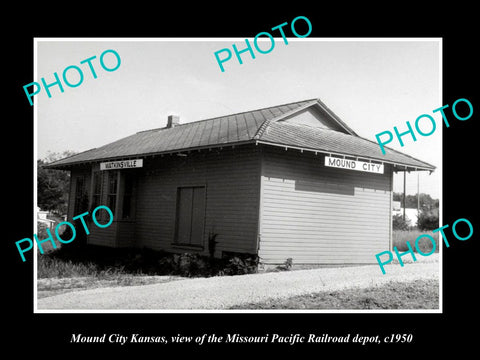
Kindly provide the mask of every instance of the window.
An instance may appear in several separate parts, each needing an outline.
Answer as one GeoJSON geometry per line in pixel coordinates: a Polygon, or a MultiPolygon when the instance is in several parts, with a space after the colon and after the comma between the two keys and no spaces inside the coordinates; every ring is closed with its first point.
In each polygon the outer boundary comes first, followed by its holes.
{"type": "MultiPolygon", "coordinates": [[[[100,171],[102,170],[93,172],[92,199],[91,211],[101,205],[107,206],[115,217],[120,219],[129,220],[135,216],[134,211],[134,207],[135,203],[134,199],[135,179],[135,172],[130,173],[126,171],[100,171]]],[[[106,220],[107,213],[101,210],[100,220],[106,220]]]]}
{"type": "Polygon", "coordinates": [[[107,204],[108,208],[112,211],[113,215],[115,215],[115,211],[117,195],[118,175],[117,171],[112,171],[108,173],[108,187],[107,204]]]}
{"type": "Polygon", "coordinates": [[[182,245],[203,246],[205,213],[205,187],[182,187],[177,189],[177,206],[176,221],[175,242],[182,245]]]}
{"type": "Polygon", "coordinates": [[[75,187],[75,194],[74,213],[75,215],[83,213],[87,211],[88,203],[88,196],[86,191],[85,176],[81,176],[76,178],[75,187]]]}
{"type": "Polygon", "coordinates": [[[93,175],[93,185],[92,204],[92,208],[91,206],[92,212],[97,206],[101,205],[102,184],[103,180],[103,172],[99,171],[95,171],[93,175]]]}

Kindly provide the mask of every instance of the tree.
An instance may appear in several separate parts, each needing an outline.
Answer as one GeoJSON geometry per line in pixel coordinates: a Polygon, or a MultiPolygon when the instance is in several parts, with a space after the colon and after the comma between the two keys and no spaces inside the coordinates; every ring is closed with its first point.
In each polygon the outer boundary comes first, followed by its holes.
{"type": "Polygon", "coordinates": [[[431,209],[423,208],[421,209],[417,220],[417,225],[420,230],[433,230],[438,228],[439,226],[439,211],[438,207],[436,208],[431,209]]]}
{"type": "MultiPolygon", "coordinates": [[[[434,199],[428,194],[420,193],[420,209],[431,210],[439,207],[439,199],[434,199]]],[[[405,201],[406,208],[417,208],[417,194],[413,195],[407,195],[405,201]]],[[[393,201],[400,201],[403,207],[403,193],[393,193],[393,201]]]]}
{"type": "Polygon", "coordinates": [[[62,153],[50,153],[43,159],[37,159],[37,205],[43,210],[49,210],[57,213],[61,215],[67,213],[70,179],[70,175],[68,171],[46,169],[42,166],[44,165],[63,158],[74,155],[75,153],[71,151],[65,151],[62,153]]]}
{"type": "Polygon", "coordinates": [[[428,194],[421,193],[420,196],[420,210],[431,211],[439,208],[439,200],[437,199],[432,199],[430,195],[428,194]]]}
{"type": "MultiPolygon", "coordinates": [[[[428,194],[420,193],[420,206],[417,221],[417,227],[421,230],[432,230],[439,227],[439,199],[434,199],[428,194]]],[[[407,195],[405,200],[406,208],[417,208],[417,194],[413,195],[407,195]]],[[[393,229],[403,229],[405,226],[401,220],[403,220],[394,216],[393,221],[393,229]]],[[[400,201],[403,207],[403,193],[393,193],[393,201],[400,201]]]]}

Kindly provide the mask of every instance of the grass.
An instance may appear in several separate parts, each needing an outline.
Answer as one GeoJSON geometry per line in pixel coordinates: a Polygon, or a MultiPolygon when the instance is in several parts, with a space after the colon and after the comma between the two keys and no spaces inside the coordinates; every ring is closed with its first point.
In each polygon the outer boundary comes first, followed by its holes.
{"type": "Polygon", "coordinates": [[[361,289],[356,288],[338,291],[328,292],[321,292],[281,299],[276,299],[258,303],[254,303],[239,305],[230,309],[338,309],[346,310],[357,309],[438,309],[439,305],[439,284],[438,280],[419,280],[414,282],[392,282],[385,285],[372,287],[361,289]]]}
{"type": "Polygon", "coordinates": [[[92,262],[75,262],[71,260],[64,260],[53,257],[46,255],[48,256],[42,256],[38,258],[37,277],[40,278],[60,278],[81,277],[85,277],[89,276],[102,278],[125,274],[122,268],[108,267],[103,267],[92,262]]]}
{"type": "Polygon", "coordinates": [[[155,276],[153,268],[160,255],[158,252],[143,250],[132,251],[132,249],[116,249],[87,245],[80,245],[72,243],[55,250],[51,250],[42,255],[38,253],[37,262],[37,297],[42,298],[68,292],[101,287],[144,285],[174,280],[180,277],[170,276],[155,276]]]}
{"type": "Polygon", "coordinates": [[[142,250],[134,251],[131,249],[114,249],[106,247],[87,245],[80,245],[72,243],[67,245],[63,245],[60,249],[49,251],[42,255],[38,253],[37,262],[37,276],[39,279],[46,278],[58,278],[85,277],[110,278],[114,276],[125,275],[149,275],[153,274],[153,268],[159,256],[154,251],[142,250]]]}
{"type": "Polygon", "coordinates": [[[48,278],[38,279],[37,284],[37,297],[42,298],[56,295],[68,292],[84,290],[102,287],[128,286],[145,285],[173,281],[181,278],[180,277],[166,276],[154,276],[138,275],[119,274],[106,277],[91,277],[53,278],[48,278]]]}
{"type": "MultiPolygon", "coordinates": [[[[438,254],[439,248],[439,233],[432,233],[431,231],[409,230],[406,231],[402,230],[394,230],[392,236],[393,247],[397,247],[398,251],[407,251],[408,249],[406,242],[408,241],[413,249],[416,251],[415,244],[416,239],[421,235],[428,235],[432,236],[435,240],[436,251],[438,254]]],[[[432,250],[433,246],[432,242],[427,238],[423,238],[418,241],[418,246],[423,253],[428,253],[432,250]]]]}
{"type": "Polygon", "coordinates": [[[37,259],[37,275],[38,279],[49,278],[59,278],[92,276],[101,278],[125,275],[176,275],[188,277],[204,277],[224,275],[236,275],[257,272],[257,259],[255,255],[241,254],[234,254],[220,258],[212,258],[198,254],[190,253],[175,254],[143,248],[112,248],[72,242],[63,246],[59,249],[48,251],[44,255],[38,254],[37,259]]]}

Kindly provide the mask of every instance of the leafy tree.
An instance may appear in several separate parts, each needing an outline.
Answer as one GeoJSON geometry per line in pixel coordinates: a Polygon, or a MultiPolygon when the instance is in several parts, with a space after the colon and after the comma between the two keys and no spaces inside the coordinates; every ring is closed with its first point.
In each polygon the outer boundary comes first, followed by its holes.
{"type": "Polygon", "coordinates": [[[425,210],[430,211],[436,209],[438,210],[439,206],[439,200],[437,199],[432,199],[430,195],[428,194],[421,193],[420,196],[420,210],[425,210]]]}
{"type": "Polygon", "coordinates": [[[62,153],[50,153],[43,159],[37,159],[37,205],[43,210],[49,210],[57,213],[61,215],[67,213],[70,178],[70,175],[68,171],[46,169],[42,166],[44,165],[63,158],[74,155],[75,153],[71,151],[65,151],[62,153]]]}
{"type": "MultiPolygon", "coordinates": [[[[439,207],[439,199],[434,199],[428,194],[420,193],[420,209],[432,210],[439,207]]],[[[405,201],[406,208],[417,208],[417,194],[413,195],[407,195],[405,201]]],[[[403,193],[393,193],[393,201],[400,201],[403,206],[403,193]]]]}
{"type": "MultiPolygon", "coordinates": [[[[428,194],[420,193],[420,207],[417,222],[417,227],[421,230],[432,230],[438,228],[439,224],[439,199],[434,199],[428,194]]],[[[406,208],[417,208],[417,194],[413,195],[407,195],[405,199],[406,208]]],[[[402,224],[403,219],[395,219],[394,215],[393,224],[394,229],[401,229],[406,225],[402,224]]],[[[393,193],[393,201],[400,201],[403,206],[403,193],[393,193]]],[[[397,215],[401,218],[403,216],[397,215]]]]}
{"type": "Polygon", "coordinates": [[[420,211],[417,222],[418,228],[421,230],[430,230],[437,229],[439,226],[439,211],[438,206],[437,208],[431,209],[422,208],[420,211]]]}

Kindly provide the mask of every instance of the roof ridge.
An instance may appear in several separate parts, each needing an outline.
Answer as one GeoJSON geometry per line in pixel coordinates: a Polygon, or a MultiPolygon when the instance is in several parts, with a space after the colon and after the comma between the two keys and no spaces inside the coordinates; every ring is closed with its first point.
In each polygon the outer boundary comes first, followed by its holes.
{"type": "Polygon", "coordinates": [[[271,121],[272,120],[265,120],[260,126],[255,134],[252,139],[260,139],[267,128],[270,125],[271,121]]]}
{"type": "Polygon", "coordinates": [[[301,127],[306,127],[317,130],[323,130],[339,132],[345,135],[349,135],[351,134],[346,134],[342,132],[331,128],[325,127],[321,127],[308,124],[300,123],[279,122],[278,122],[276,121],[274,122],[280,126],[284,126],[301,127]]]}
{"type": "MultiPolygon", "coordinates": [[[[269,106],[261,108],[249,110],[244,111],[231,114],[228,114],[211,118],[203,119],[190,122],[186,123],[181,123],[175,126],[174,128],[200,122],[209,121],[221,118],[229,117],[230,116],[234,116],[251,112],[260,111],[272,108],[304,102],[318,101],[320,99],[316,98],[311,98],[313,99],[308,99],[297,101],[282,104],[269,106]]],[[[157,131],[159,130],[172,129],[168,127],[159,127],[161,128],[156,128],[147,130],[143,130],[136,133],[140,133],[152,131],[157,131]]]]}

